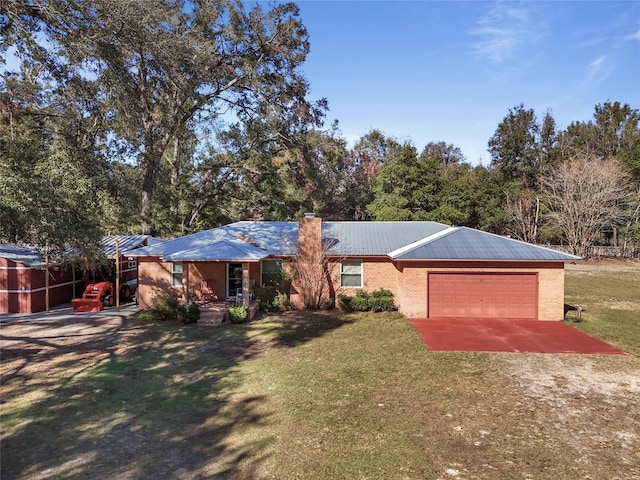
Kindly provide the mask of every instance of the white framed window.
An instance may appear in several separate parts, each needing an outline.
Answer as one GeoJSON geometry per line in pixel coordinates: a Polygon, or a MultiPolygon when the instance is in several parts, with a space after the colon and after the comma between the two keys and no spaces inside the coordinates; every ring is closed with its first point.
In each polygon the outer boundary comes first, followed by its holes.
{"type": "Polygon", "coordinates": [[[363,288],[362,273],[362,260],[343,260],[341,263],[341,287],[346,288],[363,288]]]}
{"type": "Polygon", "coordinates": [[[172,286],[177,287],[181,287],[182,285],[183,266],[182,262],[171,262],[171,278],[172,286]]]}
{"type": "Polygon", "coordinates": [[[127,268],[132,269],[136,268],[137,264],[137,260],[135,259],[132,259],[128,260],[127,268]]]}
{"type": "Polygon", "coordinates": [[[262,260],[261,277],[261,286],[266,287],[278,286],[282,283],[283,277],[283,269],[281,260],[262,260]]]}

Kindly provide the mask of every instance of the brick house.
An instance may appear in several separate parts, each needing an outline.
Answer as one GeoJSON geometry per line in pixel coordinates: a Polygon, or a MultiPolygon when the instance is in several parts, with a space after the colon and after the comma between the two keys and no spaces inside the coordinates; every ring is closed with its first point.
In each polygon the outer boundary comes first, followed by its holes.
{"type": "MultiPolygon", "coordinates": [[[[138,301],[142,308],[149,307],[154,296],[163,291],[171,291],[185,299],[191,296],[200,297],[202,284],[210,286],[221,300],[250,300],[254,286],[268,284],[270,278],[282,271],[292,274],[294,270],[323,263],[328,287],[321,293],[330,301],[340,293],[353,294],[360,288],[371,291],[381,288],[390,290],[400,311],[410,317],[427,318],[467,318],[471,317],[561,320],[564,314],[564,263],[580,259],[565,253],[465,227],[452,227],[435,222],[325,222],[311,213],[296,222],[239,222],[185,236],[131,252],[139,260],[138,301]]],[[[291,295],[292,302],[301,307],[306,292],[294,274],[291,295]]]]}

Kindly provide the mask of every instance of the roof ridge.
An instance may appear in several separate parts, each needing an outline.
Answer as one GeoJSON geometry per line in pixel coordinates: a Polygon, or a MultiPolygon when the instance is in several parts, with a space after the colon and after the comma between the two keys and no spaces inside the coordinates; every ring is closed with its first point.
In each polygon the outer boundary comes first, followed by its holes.
{"type": "Polygon", "coordinates": [[[450,226],[424,238],[413,242],[409,244],[399,248],[387,254],[390,258],[393,258],[421,247],[432,242],[450,234],[460,229],[460,227],[450,226]]]}

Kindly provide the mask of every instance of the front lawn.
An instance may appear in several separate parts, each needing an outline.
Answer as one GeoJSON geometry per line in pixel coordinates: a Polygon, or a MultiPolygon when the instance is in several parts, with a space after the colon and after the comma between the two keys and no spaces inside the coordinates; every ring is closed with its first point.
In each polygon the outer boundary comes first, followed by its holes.
{"type": "MultiPolygon", "coordinates": [[[[417,479],[458,478],[509,479],[640,478],[640,426],[637,377],[639,362],[636,356],[543,355],[429,352],[405,317],[395,314],[306,313],[275,315],[250,324],[209,327],[173,323],[105,322],[100,335],[92,331],[83,336],[55,335],[43,329],[21,336],[18,326],[2,326],[2,479],[35,479],[54,478],[128,479],[132,478],[417,479]],[[572,372],[585,372],[588,365],[590,388],[572,372]]],[[[572,298],[587,304],[587,315],[580,328],[596,332],[609,317],[586,302],[600,287],[577,286],[568,272],[567,287],[572,298]]],[[[631,318],[620,331],[606,327],[609,342],[639,355],[639,342],[624,337],[636,327],[631,318]]]]}

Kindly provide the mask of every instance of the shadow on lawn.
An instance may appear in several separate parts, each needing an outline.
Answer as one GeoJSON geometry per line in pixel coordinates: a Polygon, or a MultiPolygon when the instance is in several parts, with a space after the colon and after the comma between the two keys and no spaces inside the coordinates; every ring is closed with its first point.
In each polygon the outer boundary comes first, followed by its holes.
{"type": "Polygon", "coordinates": [[[3,479],[24,478],[211,478],[253,478],[269,455],[269,450],[275,439],[260,434],[260,427],[269,424],[271,415],[267,394],[240,395],[240,388],[245,380],[239,363],[260,357],[270,348],[294,347],[346,323],[330,313],[295,313],[269,319],[268,329],[275,340],[268,342],[248,337],[251,326],[243,325],[209,328],[171,324],[141,324],[131,320],[103,326],[101,333],[94,332],[83,335],[51,335],[43,328],[29,336],[7,335],[4,340],[14,340],[2,351],[3,375],[2,400],[3,422],[1,475],[3,479]]]}

